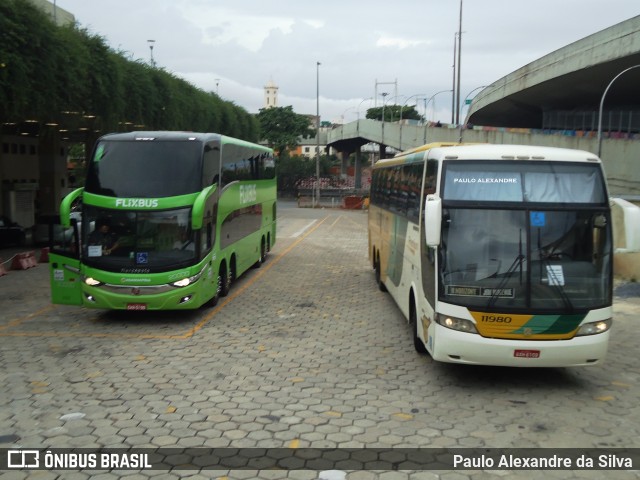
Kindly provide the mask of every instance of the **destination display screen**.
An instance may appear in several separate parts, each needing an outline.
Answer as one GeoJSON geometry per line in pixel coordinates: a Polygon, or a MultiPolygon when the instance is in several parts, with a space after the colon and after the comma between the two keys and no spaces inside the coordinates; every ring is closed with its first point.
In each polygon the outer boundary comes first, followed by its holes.
{"type": "Polygon", "coordinates": [[[444,186],[442,193],[443,200],[466,201],[531,202],[550,203],[603,204],[606,200],[605,186],[599,164],[580,164],[568,162],[547,162],[523,161],[519,162],[501,161],[449,161],[445,163],[444,186]]]}

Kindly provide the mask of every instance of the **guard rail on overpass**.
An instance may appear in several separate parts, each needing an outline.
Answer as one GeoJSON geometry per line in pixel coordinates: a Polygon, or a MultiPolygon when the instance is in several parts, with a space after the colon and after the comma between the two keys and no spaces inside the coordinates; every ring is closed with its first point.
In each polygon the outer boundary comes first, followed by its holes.
{"type": "MultiPolygon", "coordinates": [[[[360,151],[360,147],[371,142],[381,145],[380,151],[384,152],[388,146],[398,150],[407,150],[430,142],[458,142],[461,138],[464,142],[481,143],[536,145],[578,149],[593,152],[598,150],[596,132],[590,131],[562,130],[543,130],[539,129],[477,126],[461,129],[457,126],[444,124],[439,127],[432,124],[422,125],[393,123],[366,119],[337,126],[328,133],[327,144],[340,152],[343,158],[360,151]]],[[[640,134],[619,135],[612,132],[605,134],[602,144],[602,158],[609,185],[610,195],[640,201],[640,134]]]]}

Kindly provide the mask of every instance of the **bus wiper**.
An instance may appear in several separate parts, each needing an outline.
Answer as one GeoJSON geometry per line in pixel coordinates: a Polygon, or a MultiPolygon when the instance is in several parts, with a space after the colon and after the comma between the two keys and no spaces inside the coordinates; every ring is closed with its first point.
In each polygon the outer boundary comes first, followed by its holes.
{"type": "Polygon", "coordinates": [[[564,290],[563,286],[563,282],[556,272],[548,258],[541,256],[541,260],[540,264],[541,270],[540,275],[542,280],[543,276],[542,267],[546,267],[547,278],[548,280],[548,285],[555,288],[564,305],[569,311],[573,311],[574,307],[569,297],[564,290]]]}
{"type": "Polygon", "coordinates": [[[573,311],[574,307],[570,299],[564,290],[563,285],[564,281],[559,276],[556,269],[553,268],[550,261],[551,255],[555,254],[555,247],[551,252],[551,254],[544,254],[541,245],[540,232],[538,229],[538,247],[540,262],[540,278],[542,281],[543,275],[543,266],[547,272],[548,285],[555,288],[564,305],[569,311],[573,311]]]}
{"type": "Polygon", "coordinates": [[[519,266],[520,279],[520,283],[522,283],[522,265],[526,257],[522,254],[518,254],[509,268],[501,279],[499,284],[494,290],[491,296],[487,305],[487,308],[492,308],[500,297],[501,292],[502,292],[515,271],[519,266]]]}
{"type": "Polygon", "coordinates": [[[487,308],[492,308],[500,297],[501,293],[516,270],[519,266],[520,284],[522,284],[523,278],[523,270],[522,265],[525,259],[522,246],[522,229],[519,232],[519,252],[509,268],[504,275],[497,287],[492,294],[487,305],[487,308]]]}

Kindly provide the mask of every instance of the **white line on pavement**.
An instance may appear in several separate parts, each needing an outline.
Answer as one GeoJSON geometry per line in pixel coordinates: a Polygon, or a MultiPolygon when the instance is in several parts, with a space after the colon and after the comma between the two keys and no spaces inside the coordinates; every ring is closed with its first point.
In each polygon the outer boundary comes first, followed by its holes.
{"type": "Polygon", "coordinates": [[[291,238],[296,238],[300,236],[301,235],[318,221],[317,219],[312,221],[311,222],[298,231],[294,233],[289,237],[291,238]]]}

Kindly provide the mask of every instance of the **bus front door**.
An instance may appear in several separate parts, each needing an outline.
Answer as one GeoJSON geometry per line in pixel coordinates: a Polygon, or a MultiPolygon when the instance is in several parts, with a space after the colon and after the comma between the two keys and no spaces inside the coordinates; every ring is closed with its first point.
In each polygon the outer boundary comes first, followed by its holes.
{"type": "Polygon", "coordinates": [[[49,230],[50,250],[49,257],[51,292],[51,299],[53,304],[76,305],[82,305],[82,291],[79,254],[80,246],[77,221],[71,219],[71,227],[65,228],[58,224],[51,224],[49,230]]]}

